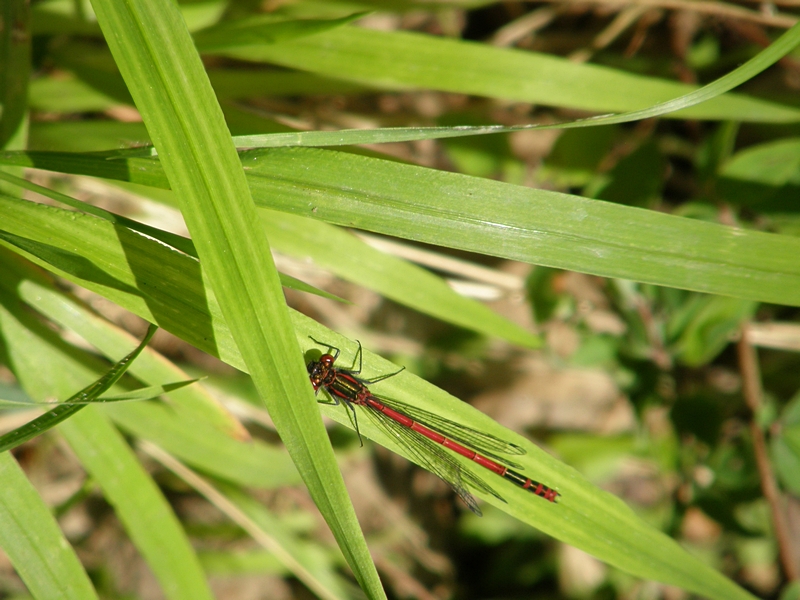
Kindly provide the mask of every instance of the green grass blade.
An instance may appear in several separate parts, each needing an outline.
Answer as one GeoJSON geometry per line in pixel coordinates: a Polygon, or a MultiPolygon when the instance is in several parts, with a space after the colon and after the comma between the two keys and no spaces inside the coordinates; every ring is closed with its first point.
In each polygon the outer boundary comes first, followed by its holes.
{"type": "Polygon", "coordinates": [[[338,468],[308,382],[269,247],[258,222],[256,210],[221,111],[177,6],[155,0],[134,0],[125,4],[109,0],[95,0],[93,6],[110,48],[161,157],[173,191],[179,199],[181,208],[216,299],[273,421],[317,505],[341,547],[358,582],[370,597],[384,597],[383,591],[338,468]]]}
{"type": "MultiPolygon", "coordinates": [[[[44,75],[31,82],[30,105],[36,109],[51,112],[91,112],[105,110],[118,104],[133,105],[132,99],[108,51],[88,42],[72,39],[57,48],[51,48],[52,56],[58,67],[75,75],[75,79],[66,79],[63,72],[56,78],[44,75]]],[[[350,94],[366,90],[364,86],[312,74],[299,72],[262,72],[245,69],[236,70],[224,67],[210,70],[208,74],[212,85],[219,100],[272,96],[329,94],[350,94]]]]}
{"type": "MultiPolygon", "coordinates": [[[[481,44],[407,32],[374,31],[354,26],[346,26],[319,34],[278,44],[240,47],[226,51],[225,55],[245,60],[272,63],[381,88],[395,89],[424,88],[586,110],[601,113],[640,110],[686,94],[697,88],[659,79],[631,74],[600,66],[574,63],[566,59],[527,51],[496,48],[481,44]]],[[[791,107],[738,95],[730,94],[670,115],[671,117],[759,122],[795,122],[800,119],[800,111],[791,107]]]]}
{"type": "MultiPolygon", "coordinates": [[[[311,547],[306,552],[299,540],[293,538],[278,518],[265,509],[261,503],[241,490],[230,486],[220,486],[225,498],[243,515],[245,520],[253,527],[275,539],[307,572],[306,579],[313,578],[315,585],[310,587],[320,598],[327,599],[353,597],[346,594],[340,577],[336,576],[335,565],[330,556],[322,556],[311,547]]],[[[291,572],[298,572],[295,567],[291,572]]]]}
{"type": "Polygon", "coordinates": [[[0,545],[33,597],[54,600],[90,600],[98,597],[76,554],[64,537],[54,517],[11,454],[1,453],[0,461],[0,545]]]}
{"type": "Polygon", "coordinates": [[[1,436],[0,437],[0,453],[10,450],[41,434],[69,418],[85,407],[85,405],[79,404],[60,404],[45,414],[1,436]]]}
{"type": "Polygon", "coordinates": [[[295,148],[280,150],[257,150],[243,155],[255,198],[278,210],[408,239],[531,263],[601,275],[742,298],[791,305],[800,305],[800,266],[793,258],[800,249],[798,238],[724,226],[611,203],[326,150],[295,148]]]}
{"type": "MultiPolygon", "coordinates": [[[[374,290],[400,303],[448,322],[489,335],[494,335],[524,346],[535,347],[539,345],[539,339],[508,320],[501,317],[480,303],[458,295],[438,277],[431,275],[428,271],[374,249],[350,235],[326,224],[275,213],[262,212],[262,222],[268,235],[275,238],[276,248],[282,252],[305,259],[312,258],[314,262],[343,278],[374,290]]],[[[31,183],[0,173],[1,178],[118,225],[150,236],[191,256],[196,257],[196,251],[191,240],[144,225],[31,183]]],[[[281,273],[281,281],[284,286],[336,300],[342,299],[281,273]]]]}
{"type": "Polygon", "coordinates": [[[107,404],[107,403],[120,402],[150,400],[200,381],[201,379],[188,380],[161,385],[142,388],[128,392],[101,396],[96,402],[107,404]]]}
{"type": "MultiPolygon", "coordinates": [[[[243,148],[304,146],[315,147],[396,142],[429,139],[437,139],[541,129],[563,129],[623,123],[668,115],[708,101],[731,90],[759,74],[792,51],[800,42],[800,22],[773,43],[744,64],[709,84],[680,96],[642,109],[611,115],[606,115],[557,124],[505,126],[496,125],[448,127],[404,127],[369,130],[317,131],[279,133],[233,137],[235,144],[243,148]]],[[[148,149],[130,150],[148,156],[148,149]]]]}
{"type": "MultiPolygon", "coordinates": [[[[91,400],[85,400],[81,402],[71,402],[71,404],[83,404],[100,403],[105,404],[118,402],[141,401],[154,399],[160,396],[197,382],[201,379],[195,379],[156,386],[151,386],[127,392],[102,396],[91,400]]],[[[0,399],[0,408],[5,407],[18,407],[22,406],[26,407],[37,406],[56,406],[64,403],[59,402],[41,402],[33,403],[27,400],[20,400],[0,399]]]]}
{"type": "Polygon", "coordinates": [[[130,403],[109,406],[106,413],[119,427],[135,437],[151,441],[194,468],[243,486],[272,489],[282,486],[296,485],[302,481],[286,451],[257,440],[247,442],[239,441],[226,436],[203,421],[192,420],[178,416],[167,405],[155,403],[130,403]]]}
{"type": "MultiPolygon", "coordinates": [[[[317,131],[275,134],[267,136],[247,135],[234,140],[239,147],[321,146],[390,142],[496,133],[527,129],[567,128],[626,122],[669,114],[705,102],[730,90],[758,74],[792,50],[800,38],[800,25],[796,25],[768,47],[746,63],[712,83],[679,96],[645,108],[621,114],[595,117],[562,124],[502,127],[498,126],[448,128],[444,127],[396,128],[374,131],[355,130],[338,132],[317,131]]],[[[266,43],[273,42],[269,27],[288,28],[298,27],[305,32],[308,27],[310,32],[322,26],[315,21],[295,21],[275,23],[272,17],[259,17],[234,24],[226,24],[214,27],[216,37],[230,38],[231,42],[240,45],[259,42],[258,36],[267,36],[266,43]],[[266,18],[268,22],[265,26],[259,23],[266,18]]],[[[113,87],[117,96],[125,94],[124,86],[111,61],[104,61],[106,77],[114,80],[117,84],[101,83],[100,87],[113,87]]],[[[225,85],[219,84],[224,94],[230,94],[230,89],[241,75],[234,73],[223,73],[227,79],[225,85]]],[[[333,21],[320,21],[330,29],[352,18],[346,18],[333,21]]],[[[282,90],[286,93],[300,93],[304,88],[282,90]]],[[[80,63],[76,65],[66,65],[85,72],[80,63]]],[[[92,53],[92,64],[98,63],[97,57],[92,53]]],[[[252,81],[245,89],[252,94],[252,81]]],[[[89,76],[94,78],[97,69],[92,69],[89,76]]],[[[303,74],[283,74],[296,78],[303,74]]],[[[305,85],[309,92],[318,90],[305,85]]],[[[86,56],[88,51],[76,53],[86,56]]],[[[73,63],[76,58],[68,57],[73,63]]],[[[138,152],[147,153],[147,149],[138,152]]]]}
{"type": "MultiPolygon", "coordinates": [[[[77,334],[111,360],[117,356],[120,348],[136,343],[130,334],[112,325],[87,308],[84,304],[62,290],[56,283],[26,261],[4,249],[0,249],[0,263],[2,270],[1,284],[34,309],[58,325],[77,334]]],[[[249,435],[239,422],[199,385],[172,392],[169,399],[171,408],[178,418],[204,421],[226,435],[236,439],[249,440],[249,435]]],[[[128,372],[146,384],[155,385],[161,382],[185,379],[187,374],[148,347],[130,366],[128,372]]]]}

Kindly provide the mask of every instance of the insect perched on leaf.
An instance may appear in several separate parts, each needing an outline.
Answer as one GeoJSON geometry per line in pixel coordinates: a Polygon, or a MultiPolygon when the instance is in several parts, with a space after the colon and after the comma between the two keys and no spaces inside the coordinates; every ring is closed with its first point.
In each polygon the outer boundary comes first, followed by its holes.
{"type": "Polygon", "coordinates": [[[360,342],[354,363],[358,363],[358,369],[346,369],[334,366],[340,354],[339,348],[311,339],[316,343],[327,347],[328,351],[315,361],[311,361],[307,366],[310,379],[316,393],[324,388],[334,405],[343,404],[350,412],[354,426],[358,432],[358,412],[355,407],[361,407],[377,426],[406,449],[419,463],[449,484],[470,509],[478,515],[482,514],[473,495],[469,491],[470,486],[504,501],[502,497],[479,477],[467,469],[445,449],[461,455],[518,486],[551,502],[557,502],[558,492],[512,469],[521,467],[500,455],[525,455],[523,448],[494,436],[454,422],[420,408],[373,394],[368,386],[398,374],[402,370],[369,379],[360,377],[362,365],[362,350],[360,342]]]}

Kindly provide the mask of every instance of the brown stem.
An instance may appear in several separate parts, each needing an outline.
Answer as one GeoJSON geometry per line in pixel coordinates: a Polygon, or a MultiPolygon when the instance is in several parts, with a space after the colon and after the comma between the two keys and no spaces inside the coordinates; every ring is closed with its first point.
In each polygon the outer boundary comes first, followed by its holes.
{"type": "Polygon", "coordinates": [[[778,544],[781,564],[788,579],[794,581],[800,579],[800,575],[794,555],[788,527],[779,492],[767,451],[764,434],[757,421],[762,403],[762,389],[756,349],[748,341],[748,326],[745,322],[742,327],[739,341],[737,346],[740,369],[743,381],[743,392],[745,400],[752,412],[750,426],[754,453],[760,477],[763,494],[769,503],[773,526],[778,544]]]}

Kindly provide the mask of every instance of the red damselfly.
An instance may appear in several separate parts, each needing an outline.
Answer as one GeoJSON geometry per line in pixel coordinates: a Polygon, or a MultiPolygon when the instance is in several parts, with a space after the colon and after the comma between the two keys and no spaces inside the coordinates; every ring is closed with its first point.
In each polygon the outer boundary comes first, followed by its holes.
{"type": "Polygon", "coordinates": [[[470,487],[492,495],[501,500],[505,501],[495,490],[443,449],[447,449],[461,455],[518,486],[554,503],[559,495],[555,490],[529,478],[511,468],[522,468],[500,455],[524,455],[525,449],[491,435],[454,422],[419,408],[373,394],[368,386],[398,374],[402,370],[369,379],[360,377],[362,365],[362,349],[359,341],[353,368],[347,369],[334,366],[340,352],[339,348],[311,339],[316,343],[329,348],[319,359],[306,365],[315,393],[324,388],[334,405],[342,404],[347,408],[359,437],[356,407],[362,407],[377,426],[406,449],[419,463],[449,484],[474,513],[481,515],[477,502],[469,491],[470,487]]]}

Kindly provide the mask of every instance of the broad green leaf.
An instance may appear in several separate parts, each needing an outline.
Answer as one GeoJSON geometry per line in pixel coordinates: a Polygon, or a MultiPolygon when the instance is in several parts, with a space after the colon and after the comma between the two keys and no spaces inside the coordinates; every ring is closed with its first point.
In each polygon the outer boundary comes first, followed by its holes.
{"type": "MultiPolygon", "coordinates": [[[[322,33],[278,44],[245,46],[226,50],[225,55],[244,60],[272,63],[385,89],[412,89],[423,88],[601,112],[622,112],[644,109],[691,92],[694,88],[681,84],[622,72],[606,67],[575,63],[566,59],[527,51],[497,48],[482,44],[399,31],[376,31],[354,26],[346,26],[322,33]]],[[[794,108],[731,93],[669,115],[675,118],[685,118],[775,122],[794,122],[800,120],[800,111],[794,108]]],[[[798,27],[788,39],[796,44],[798,27]]]]}
{"type": "Polygon", "coordinates": [[[380,598],[385,596],[346,490],[308,382],[271,253],[221,111],[186,26],[175,4],[155,0],[133,0],[122,4],[113,0],[93,0],[93,6],[109,47],[155,144],[203,265],[203,271],[256,386],[277,429],[319,509],[343,551],[358,583],[369,597],[380,598]]]}
{"type": "Polygon", "coordinates": [[[681,321],[680,330],[667,333],[674,338],[673,352],[683,363],[693,367],[698,367],[709,362],[721,352],[730,342],[732,338],[740,328],[743,322],[752,317],[759,305],[753,302],[731,298],[708,296],[701,296],[685,303],[688,315],[676,315],[676,320],[681,321]]]}
{"type": "Polygon", "coordinates": [[[782,138],[782,139],[749,147],[736,153],[722,168],[721,175],[725,177],[736,178],[743,182],[762,183],[766,185],[777,187],[785,185],[798,178],[800,171],[800,138],[782,138]]]}
{"type": "MultiPolygon", "coordinates": [[[[375,385],[375,392],[423,408],[446,418],[516,443],[527,451],[527,455],[515,458],[524,473],[560,491],[559,503],[554,505],[492,476],[470,462],[463,467],[490,481],[507,502],[485,498],[517,518],[557,538],[589,552],[635,576],[663,581],[713,598],[730,599],[751,597],[726,579],[684,551],[675,542],[638,519],[621,501],[589,484],[576,471],[560,463],[526,439],[507,430],[479,412],[419,378],[405,372],[375,385]]],[[[57,267],[31,255],[33,261],[103,295],[122,306],[171,330],[198,348],[217,355],[233,366],[244,369],[244,365],[210,290],[203,285],[201,271],[186,264],[191,259],[156,242],[121,229],[111,232],[108,222],[76,214],[78,223],[67,229],[48,228],[46,238],[51,250],[47,257],[59,262],[57,267]],[[94,270],[63,271],[75,267],[66,251],[74,246],[79,235],[81,251],[95,259],[94,270]]],[[[299,314],[292,314],[297,338],[311,359],[323,350],[309,339],[308,335],[341,348],[343,366],[351,362],[355,345],[299,314]]],[[[34,236],[46,212],[58,210],[49,207],[32,205],[39,218],[24,214],[27,202],[17,210],[8,212],[6,227],[17,217],[21,220],[16,233],[34,236]]],[[[363,434],[413,460],[412,456],[365,419],[359,419],[363,434]]],[[[396,366],[365,351],[364,376],[369,377],[398,370],[396,366]]],[[[344,407],[323,407],[324,412],[341,423],[350,423],[344,407]]],[[[111,406],[115,411],[141,409],[147,402],[111,406]]],[[[324,472],[323,477],[338,475],[324,472]]]]}
{"type": "MultiPolygon", "coordinates": [[[[408,239],[552,267],[760,301],[796,305],[800,302],[800,267],[792,258],[800,249],[798,238],[736,228],[573,196],[327,150],[291,148],[245,152],[241,155],[255,199],[264,207],[408,239]]],[[[43,153],[0,153],[0,162],[116,178],[161,187],[167,185],[154,159],[103,160],[82,155],[59,155],[43,153]]]]}
{"type": "Polygon", "coordinates": [[[777,471],[784,485],[795,494],[800,494],[800,394],[795,394],[794,398],[784,407],[780,420],[780,426],[770,440],[773,460],[777,471]]]}
{"type": "Polygon", "coordinates": [[[794,494],[800,494],[800,425],[795,425],[791,427],[782,428],[777,435],[773,436],[770,441],[772,456],[776,470],[783,484],[794,494]]]}
{"type": "Polygon", "coordinates": [[[98,597],[76,554],[65,538],[52,514],[10,453],[0,453],[0,517],[0,546],[34,598],[57,600],[90,600],[98,597]]]}

